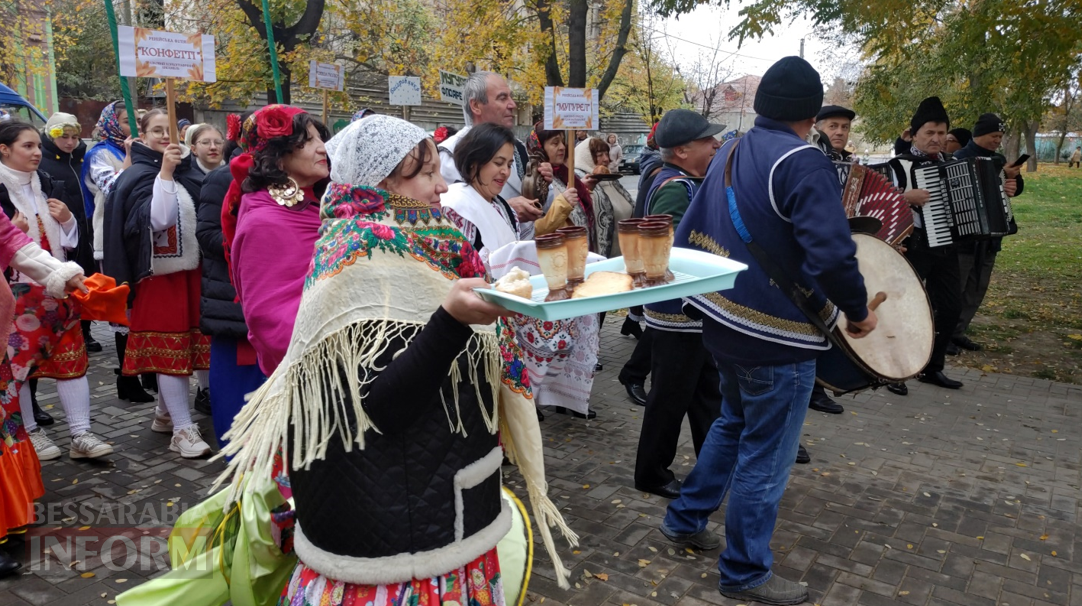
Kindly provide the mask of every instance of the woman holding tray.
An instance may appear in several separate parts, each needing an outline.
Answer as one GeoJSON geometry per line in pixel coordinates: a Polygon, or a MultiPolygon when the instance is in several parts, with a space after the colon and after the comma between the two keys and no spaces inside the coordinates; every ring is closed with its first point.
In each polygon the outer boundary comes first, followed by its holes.
{"type": "MultiPolygon", "coordinates": [[[[454,157],[456,167],[468,182],[454,185],[440,198],[447,216],[480,251],[493,276],[498,279],[515,265],[533,274],[541,273],[532,241],[519,242],[514,215],[498,195],[510,170],[514,136],[510,130],[499,125],[481,124],[470,130],[456,147],[454,157]]],[[[512,320],[530,377],[537,406],[554,406],[569,410],[578,416],[593,418],[597,414],[588,408],[599,347],[598,319],[592,315],[564,321],[543,321],[518,315],[512,320]]],[[[562,194],[557,205],[570,204],[562,194]]],[[[551,204],[549,212],[542,220],[557,211],[551,204]]],[[[554,183],[560,183],[558,170],[554,183]]],[[[576,198],[575,190],[571,190],[571,198],[576,198]]]]}
{"type": "Polygon", "coordinates": [[[548,530],[554,524],[573,537],[545,494],[541,441],[518,349],[509,330],[497,321],[507,311],[476,296],[472,289],[486,286],[484,265],[472,246],[435,206],[444,190],[435,143],[418,127],[390,116],[374,116],[349,125],[332,145],[331,182],[321,206],[322,226],[288,352],[271,377],[237,416],[224,453],[233,455],[228,473],[238,497],[250,478],[266,478],[279,452],[288,463],[296,509],[292,543],[300,561],[279,602],[293,605],[504,604],[502,575],[495,545],[510,529],[511,513],[500,497],[500,466],[504,452],[520,466],[561,586],[566,587],[566,572],[555,552],[548,530]]]}

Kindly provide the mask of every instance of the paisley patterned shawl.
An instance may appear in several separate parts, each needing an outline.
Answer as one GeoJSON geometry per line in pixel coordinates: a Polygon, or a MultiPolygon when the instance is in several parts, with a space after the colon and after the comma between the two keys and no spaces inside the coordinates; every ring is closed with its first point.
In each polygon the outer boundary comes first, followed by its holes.
{"type": "MultiPolygon", "coordinates": [[[[404,337],[406,345],[441,304],[455,279],[487,276],[482,259],[460,232],[430,205],[370,187],[332,184],[325,193],[321,210],[322,226],[289,349],[281,365],[235,418],[232,429],[226,434],[229,444],[218,456],[233,457],[217,484],[230,481],[230,503],[239,496],[245,473],[268,478],[277,451],[295,468],[303,468],[324,457],[331,436],[340,435],[347,449],[364,448],[364,435],[369,430],[378,431],[361,406],[367,378],[358,373],[338,373],[336,368],[371,368],[390,344],[404,337]],[[293,454],[288,453],[287,432],[292,432],[293,454]]],[[[562,585],[567,573],[555,552],[548,527],[556,525],[573,544],[578,541],[547,496],[541,445],[527,372],[512,329],[502,322],[494,326],[473,326],[474,334],[461,355],[469,356],[469,377],[461,376],[460,364],[453,364],[449,372],[454,384],[453,402],[445,402],[450,431],[464,432],[458,407],[458,384],[465,383],[480,391],[483,385],[493,390],[491,401],[500,403],[496,410],[481,409],[491,433],[501,429],[501,440],[509,458],[518,463],[527,479],[530,500],[562,585]]]]}

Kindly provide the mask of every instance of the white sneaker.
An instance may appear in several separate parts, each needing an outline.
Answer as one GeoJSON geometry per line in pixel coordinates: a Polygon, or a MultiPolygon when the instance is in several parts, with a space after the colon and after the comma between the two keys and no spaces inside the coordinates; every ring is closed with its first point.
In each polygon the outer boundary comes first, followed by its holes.
{"type": "Polygon", "coordinates": [[[43,428],[38,428],[28,433],[30,440],[33,445],[40,461],[45,461],[54,460],[60,458],[62,454],[60,449],[47,436],[43,428]]]}
{"type": "Polygon", "coordinates": [[[151,431],[159,433],[173,433],[173,423],[171,417],[168,411],[160,412],[155,407],[155,416],[151,426],[151,431]]]}
{"type": "Polygon", "coordinates": [[[193,425],[186,428],[174,432],[169,448],[172,451],[180,453],[183,458],[200,458],[212,452],[209,446],[202,438],[199,429],[197,425],[193,425]]]}
{"type": "Polygon", "coordinates": [[[113,453],[114,451],[112,446],[103,442],[100,438],[88,431],[72,438],[69,453],[70,459],[99,458],[113,453]]]}

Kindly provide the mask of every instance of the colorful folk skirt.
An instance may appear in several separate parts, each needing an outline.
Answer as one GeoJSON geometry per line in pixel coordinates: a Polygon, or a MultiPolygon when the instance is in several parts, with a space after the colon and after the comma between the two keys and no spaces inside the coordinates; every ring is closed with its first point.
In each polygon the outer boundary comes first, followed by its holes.
{"type": "Polygon", "coordinates": [[[24,527],[33,522],[33,502],[44,495],[39,459],[22,423],[18,391],[18,383],[14,380],[9,362],[6,356],[0,360],[0,539],[5,538],[10,531],[24,527]]]}
{"type": "Polygon", "coordinates": [[[178,376],[189,376],[196,370],[207,370],[210,366],[210,338],[199,331],[201,283],[201,272],[197,269],[145,278],[134,289],[135,295],[131,311],[131,323],[123,370],[124,375],[131,376],[147,373],[156,373],[178,376]]]}
{"type": "Polygon", "coordinates": [[[277,606],[505,606],[504,595],[496,547],[465,566],[437,577],[391,585],[358,585],[330,579],[308,568],[301,562],[297,566],[279,601],[277,606]]]}
{"type": "Polygon", "coordinates": [[[71,298],[58,299],[46,294],[44,288],[38,284],[12,283],[11,289],[15,299],[14,326],[8,341],[6,350],[14,379],[20,382],[26,381],[34,370],[44,365],[46,361],[55,355],[63,354],[64,363],[52,365],[51,370],[67,370],[75,376],[82,376],[86,370],[86,354],[80,327],[78,302],[71,298]],[[78,355],[80,349],[83,355],[78,355]]]}
{"type": "Polygon", "coordinates": [[[77,324],[63,333],[59,342],[48,357],[39,364],[32,374],[30,378],[49,378],[61,380],[73,379],[85,376],[88,369],[88,356],[81,326],[77,324]]]}

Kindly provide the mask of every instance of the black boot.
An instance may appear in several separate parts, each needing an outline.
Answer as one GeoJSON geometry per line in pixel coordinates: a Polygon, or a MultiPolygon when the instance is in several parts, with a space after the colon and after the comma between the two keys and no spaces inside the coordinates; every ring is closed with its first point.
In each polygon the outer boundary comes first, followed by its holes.
{"type": "Polygon", "coordinates": [[[620,330],[621,335],[626,336],[632,336],[636,339],[640,339],[643,333],[639,323],[628,317],[625,320],[620,330]]]}
{"type": "Polygon", "coordinates": [[[21,568],[21,564],[4,551],[0,551],[0,578],[4,578],[16,572],[21,568]]]}
{"type": "Polygon", "coordinates": [[[103,351],[102,345],[94,339],[91,333],[91,321],[87,320],[82,320],[81,325],[86,349],[88,353],[98,353],[103,351]]]}
{"type": "Polygon", "coordinates": [[[205,415],[210,416],[212,413],[211,403],[209,389],[197,389],[197,394],[194,403],[194,409],[199,412],[205,415]]]}
{"type": "Polygon", "coordinates": [[[158,394],[158,388],[157,375],[154,373],[147,373],[139,376],[143,388],[158,394]]]}
{"type": "Polygon", "coordinates": [[[38,384],[38,379],[30,379],[29,384],[33,413],[35,422],[40,426],[50,426],[54,424],[54,418],[48,413],[41,409],[36,397],[36,392],[38,384]]]}
{"type": "MultiPolygon", "coordinates": [[[[133,403],[149,403],[155,400],[154,396],[150,395],[141,387],[137,377],[122,376],[120,368],[114,372],[118,375],[116,383],[118,398],[133,403]]],[[[115,333],[115,343],[118,356],[122,369],[126,350],[128,335],[119,333],[115,333]]]]}

